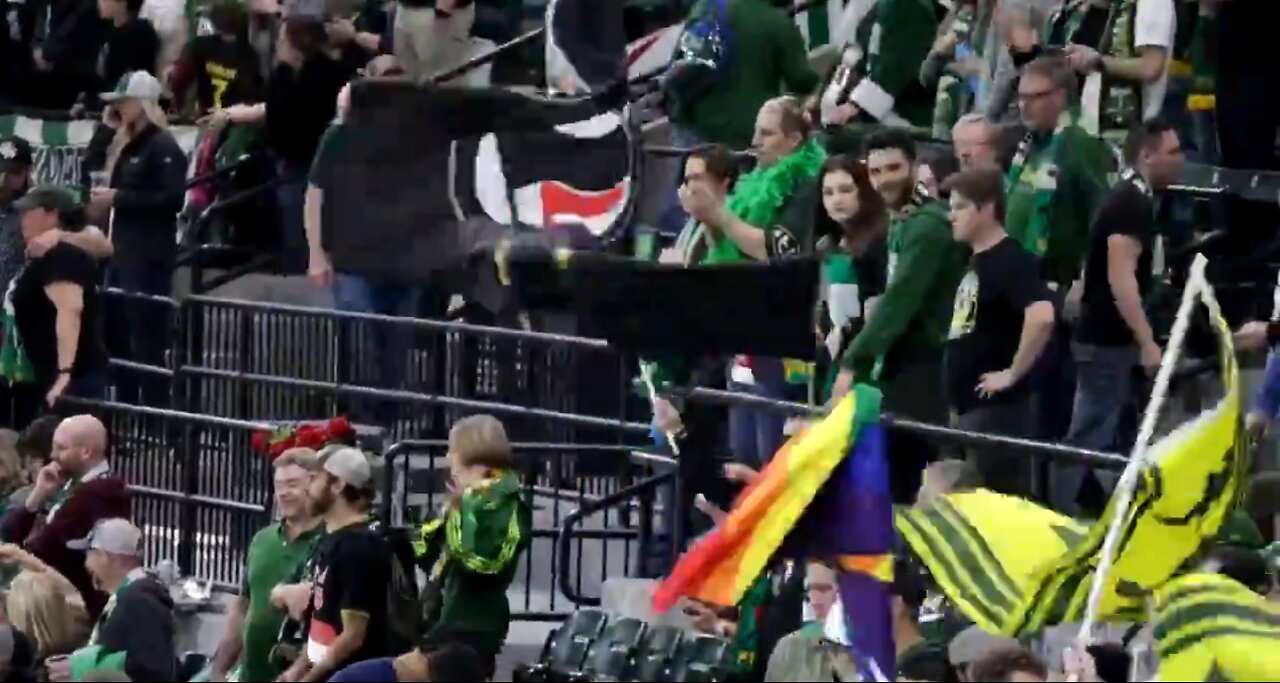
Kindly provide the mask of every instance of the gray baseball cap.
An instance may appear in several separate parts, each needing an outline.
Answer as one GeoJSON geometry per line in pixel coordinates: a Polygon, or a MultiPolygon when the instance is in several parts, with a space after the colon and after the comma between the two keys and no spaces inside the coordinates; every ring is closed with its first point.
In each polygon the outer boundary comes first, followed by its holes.
{"type": "Polygon", "coordinates": [[[123,75],[117,83],[113,91],[100,94],[101,100],[108,103],[124,99],[134,99],[158,102],[163,94],[163,87],[155,77],[145,71],[133,71],[123,75]]]}
{"type": "Polygon", "coordinates": [[[325,448],[319,455],[320,466],[327,472],[333,476],[352,486],[362,489],[369,488],[373,477],[372,466],[368,458],[363,451],[352,447],[345,446],[334,448],[325,448]]]}
{"type": "Polygon", "coordinates": [[[121,556],[138,557],[142,556],[142,532],[128,520],[121,518],[113,518],[100,521],[86,538],[67,542],[67,548],[74,550],[98,550],[121,556]]]}

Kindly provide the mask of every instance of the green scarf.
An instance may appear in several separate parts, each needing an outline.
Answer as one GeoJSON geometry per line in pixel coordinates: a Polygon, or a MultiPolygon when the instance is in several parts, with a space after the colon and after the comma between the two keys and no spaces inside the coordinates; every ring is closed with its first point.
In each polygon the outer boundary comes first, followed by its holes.
{"type": "Polygon", "coordinates": [[[0,331],[3,335],[3,341],[0,345],[0,376],[10,384],[30,384],[36,382],[35,371],[27,354],[18,328],[13,301],[14,291],[25,270],[25,266],[11,280],[4,296],[2,312],[0,312],[0,331]]]}
{"type": "Polygon", "coordinates": [[[1047,251],[1050,227],[1052,202],[1057,189],[1058,163],[1058,150],[1065,130],[1071,123],[1071,116],[1064,114],[1055,130],[1044,145],[1037,145],[1037,135],[1033,132],[1028,132],[1019,145],[1007,177],[1008,203],[1009,209],[1006,223],[1011,235],[1025,248],[1038,256],[1043,256],[1047,251]]]}
{"type": "Polygon", "coordinates": [[[515,474],[508,472],[469,488],[463,495],[461,505],[449,513],[444,525],[449,555],[460,562],[471,572],[489,575],[498,574],[512,562],[522,547],[524,532],[520,511],[521,501],[520,481],[515,474]],[[493,535],[503,523],[502,535],[495,545],[493,535]],[[491,557],[487,551],[495,551],[491,557]]]}
{"type": "MultiPolygon", "coordinates": [[[[772,229],[778,213],[800,184],[816,178],[826,158],[826,151],[811,138],[790,154],[768,168],[757,168],[740,179],[727,202],[727,210],[745,223],[767,231],[772,229]]],[[[746,257],[731,240],[717,233],[713,238],[713,246],[705,261],[710,265],[744,261],[746,257]]]]}

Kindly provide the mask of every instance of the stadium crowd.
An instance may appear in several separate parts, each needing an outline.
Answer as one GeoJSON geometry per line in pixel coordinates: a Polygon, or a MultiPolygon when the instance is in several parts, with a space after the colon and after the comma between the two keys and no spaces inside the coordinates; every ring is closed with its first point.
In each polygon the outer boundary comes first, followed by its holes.
{"type": "MultiPolygon", "coordinates": [[[[799,425],[750,406],[732,408],[726,423],[667,394],[668,384],[722,386],[772,399],[836,404],[858,384],[875,384],[893,415],[973,431],[1126,453],[1164,350],[1153,300],[1178,274],[1164,254],[1196,237],[1189,203],[1165,192],[1183,176],[1186,162],[1274,170],[1278,73],[1252,27],[1280,24],[1280,8],[1263,0],[885,0],[849,3],[827,54],[810,54],[792,17],[770,0],[703,0],[691,13],[662,91],[674,139],[690,149],[660,220],[664,261],[699,267],[813,256],[821,262],[821,304],[815,331],[818,363],[750,356],[709,365],[663,358],[653,404],[655,441],[702,462],[692,482],[709,527],[723,521],[738,484],[752,484],[799,425]],[[704,445],[733,456],[724,473],[704,445]],[[741,149],[751,149],[754,167],[740,170],[741,149]]],[[[179,674],[171,585],[140,566],[145,533],[131,523],[126,489],[106,460],[106,429],[91,416],[36,418],[65,395],[99,398],[109,391],[100,281],[139,294],[170,295],[176,259],[174,219],[186,203],[187,156],[166,128],[169,111],[198,116],[212,139],[203,163],[258,145],[269,151],[278,181],[275,198],[284,240],[307,255],[307,276],[346,310],[413,316],[421,290],[333,269],[325,249],[333,148],[342,144],[346,85],[363,76],[427,77],[461,61],[481,0],[339,4],[214,1],[199,21],[153,0],[5,2],[0,103],[102,116],[77,188],[31,185],[32,150],[21,137],[0,139],[0,266],[6,292],[0,358],[8,425],[19,430],[0,554],[13,567],[0,650],[10,642],[9,679],[88,680],[107,668],[140,680],[171,680],[179,674]]],[[[373,464],[356,448],[288,449],[274,460],[278,522],[259,532],[248,549],[244,585],[206,674],[210,680],[475,680],[492,677],[511,621],[505,593],[530,536],[529,516],[501,423],[481,415],[455,423],[450,436],[451,503],[408,539],[372,520],[373,464]]],[[[1156,671],[1134,653],[1152,634],[1072,648],[1030,649],[973,621],[911,548],[902,548],[892,583],[898,678],[916,680],[1040,680],[1062,672],[1094,680],[1142,680],[1156,671]]],[[[737,607],[686,604],[693,628],[731,641],[743,680],[848,680],[829,622],[857,619],[857,605],[840,606],[832,557],[776,566],[737,607]]],[[[1043,472],[1016,449],[976,448],[949,458],[920,437],[894,432],[888,446],[894,502],[927,510],[949,496],[986,491],[1037,501],[1072,519],[1104,515],[1115,479],[1082,464],[1057,463],[1043,472]]],[[[1185,564],[1191,577],[1223,575],[1258,595],[1275,594],[1277,502],[1264,492],[1230,516],[1185,564]]],[[[1275,207],[1229,202],[1227,259],[1267,241],[1277,223],[1275,207]]],[[[1259,351],[1280,341],[1280,304],[1269,321],[1252,299],[1229,310],[1238,348],[1259,351]]],[[[162,366],[166,343],[144,311],[129,309],[122,359],[162,366]]],[[[1246,420],[1252,439],[1265,437],[1280,408],[1280,355],[1273,355],[1246,420]]],[[[1228,591],[1239,638],[1275,639],[1275,606],[1228,591]]],[[[166,388],[115,382],[118,400],[164,405],[166,388]]],[[[1204,656],[1193,675],[1251,671],[1232,658],[1204,656]]],[[[557,72],[554,89],[572,92],[591,86],[557,72]]],[[[1251,474],[1258,492],[1275,473],[1251,474]]],[[[1260,450],[1259,470],[1278,466],[1260,450]]],[[[1253,671],[1277,672],[1262,656],[1253,671]]]]}

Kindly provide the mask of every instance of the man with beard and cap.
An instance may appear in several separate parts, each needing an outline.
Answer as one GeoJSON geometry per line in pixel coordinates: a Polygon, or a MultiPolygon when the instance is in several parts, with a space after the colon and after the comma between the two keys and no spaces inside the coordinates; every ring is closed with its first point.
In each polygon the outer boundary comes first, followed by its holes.
{"type": "MultiPolygon", "coordinates": [[[[888,231],[888,262],[885,293],[869,312],[865,325],[841,359],[842,370],[832,391],[834,401],[844,396],[855,381],[877,383],[884,393],[885,409],[904,417],[942,425],[948,419],[945,392],[940,391],[943,379],[943,350],[951,318],[953,298],[966,266],[968,250],[953,240],[946,207],[926,195],[915,183],[918,162],[915,143],[905,129],[885,129],[867,138],[864,147],[871,182],[885,199],[891,221],[888,231]]],[[[894,500],[905,504],[915,498],[923,467],[933,459],[933,447],[917,437],[896,433],[891,438],[894,500]]]]}
{"type": "Polygon", "coordinates": [[[307,641],[296,662],[276,680],[283,681],[322,681],[352,663],[387,655],[388,587],[391,581],[392,549],[383,536],[370,527],[370,513],[375,494],[372,467],[366,455],[358,449],[350,447],[333,447],[321,453],[319,470],[312,475],[308,490],[313,513],[323,519],[326,535],[321,542],[313,567],[307,641]]]}

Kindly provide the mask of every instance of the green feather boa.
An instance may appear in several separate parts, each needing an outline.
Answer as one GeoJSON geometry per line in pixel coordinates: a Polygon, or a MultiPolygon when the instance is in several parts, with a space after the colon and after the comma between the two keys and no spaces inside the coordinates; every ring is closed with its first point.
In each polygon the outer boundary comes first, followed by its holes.
{"type": "MultiPolygon", "coordinates": [[[[770,167],[756,169],[739,179],[727,202],[727,210],[743,222],[764,230],[772,229],[778,213],[800,183],[816,179],[827,156],[825,151],[815,140],[808,140],[793,152],[770,167]]],[[[706,260],[707,263],[731,263],[746,260],[745,256],[732,241],[722,235],[717,234],[713,237],[714,245],[706,260]]]]}

